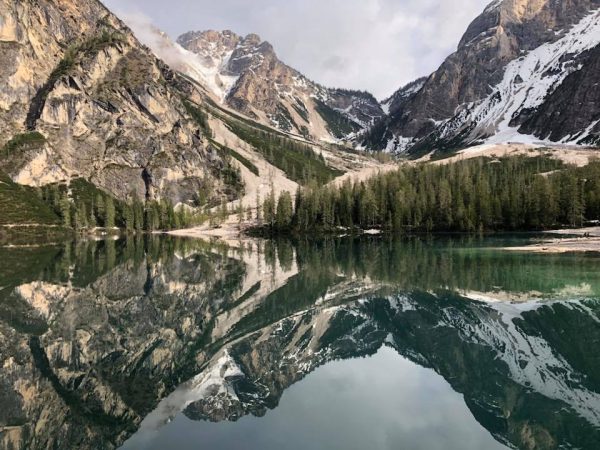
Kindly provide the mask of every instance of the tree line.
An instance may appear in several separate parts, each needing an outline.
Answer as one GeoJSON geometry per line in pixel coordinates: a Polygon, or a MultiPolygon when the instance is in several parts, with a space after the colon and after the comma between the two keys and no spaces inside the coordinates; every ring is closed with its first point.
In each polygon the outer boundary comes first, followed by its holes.
{"type": "Polygon", "coordinates": [[[575,227],[584,225],[588,221],[600,219],[600,161],[593,161],[586,167],[575,167],[544,156],[534,157],[519,156],[498,159],[482,158],[441,165],[406,165],[393,172],[376,176],[365,182],[346,182],[341,187],[326,186],[322,187],[314,186],[298,190],[294,201],[289,193],[284,193],[276,203],[273,193],[263,204],[263,228],[272,233],[291,232],[334,231],[341,228],[365,230],[375,228],[398,232],[456,232],[541,230],[561,226],[575,227]]]}
{"type": "Polygon", "coordinates": [[[176,209],[170,201],[165,200],[144,202],[132,193],[130,202],[120,201],[83,179],[72,180],[69,185],[54,184],[45,186],[40,190],[40,196],[54,211],[59,217],[65,227],[72,228],[78,232],[98,228],[103,228],[107,230],[119,228],[131,233],[184,228],[190,224],[192,219],[191,214],[184,209],[176,209]]]}

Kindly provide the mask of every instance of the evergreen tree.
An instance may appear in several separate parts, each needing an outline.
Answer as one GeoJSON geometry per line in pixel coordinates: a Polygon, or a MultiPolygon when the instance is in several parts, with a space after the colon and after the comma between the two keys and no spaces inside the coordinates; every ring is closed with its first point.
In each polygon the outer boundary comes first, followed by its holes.
{"type": "Polygon", "coordinates": [[[62,218],[63,224],[66,227],[71,227],[72,225],[71,211],[72,207],[67,191],[66,191],[61,195],[60,202],[60,214],[62,218]]]}
{"type": "Polygon", "coordinates": [[[111,197],[107,197],[105,204],[104,225],[107,228],[115,228],[115,207],[113,199],[111,197]]]}
{"type": "Polygon", "coordinates": [[[293,217],[293,205],[292,198],[289,192],[285,191],[280,196],[278,201],[276,215],[275,224],[276,228],[280,230],[284,230],[288,229],[291,225],[293,217]]]}
{"type": "Polygon", "coordinates": [[[125,205],[123,208],[123,219],[125,223],[125,227],[127,232],[130,233],[134,231],[135,230],[135,226],[134,209],[132,205],[125,205]]]}
{"type": "Polygon", "coordinates": [[[263,212],[264,222],[272,228],[274,227],[276,216],[276,203],[274,189],[272,189],[269,195],[265,200],[263,204],[263,212]]]}
{"type": "MultiPolygon", "coordinates": [[[[395,172],[379,175],[365,182],[346,183],[338,187],[310,186],[297,192],[291,224],[294,230],[302,232],[313,230],[332,230],[339,226],[365,228],[379,227],[396,231],[473,231],[545,229],[561,225],[581,226],[585,220],[600,219],[600,161],[594,161],[585,168],[571,167],[551,158],[518,156],[499,159],[481,158],[439,166],[429,165],[404,166],[395,172]]],[[[278,219],[273,193],[264,203],[265,218],[270,227],[278,219]]]]}

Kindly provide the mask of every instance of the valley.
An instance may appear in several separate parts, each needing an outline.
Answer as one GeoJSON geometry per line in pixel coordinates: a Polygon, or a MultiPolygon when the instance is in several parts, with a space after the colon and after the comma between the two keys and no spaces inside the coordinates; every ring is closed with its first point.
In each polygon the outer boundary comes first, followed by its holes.
{"type": "Polygon", "coordinates": [[[5,66],[1,138],[3,155],[0,171],[10,181],[4,190],[5,225],[48,226],[59,224],[78,233],[108,232],[115,226],[126,231],[190,229],[192,234],[230,235],[261,224],[265,200],[326,185],[341,186],[347,181],[362,181],[410,164],[449,164],[466,159],[541,154],[580,166],[594,160],[598,125],[595,112],[597,85],[563,100],[560,109],[571,108],[569,101],[580,101],[577,115],[568,134],[546,134],[531,127],[539,114],[551,114],[551,103],[574,77],[593,81],[598,39],[595,2],[580,0],[566,15],[548,5],[538,5],[526,14],[515,14],[525,1],[508,0],[490,5],[469,27],[456,52],[434,74],[409,84],[381,103],[366,92],[325,88],[279,60],[274,47],[254,33],[244,37],[232,31],[191,31],[173,39],[149,25],[131,22],[131,29],[95,0],[76,6],[66,0],[12,8],[6,0],[2,25],[2,51],[9,65],[5,66]],[[467,53],[490,56],[503,70],[482,78],[485,65],[475,65],[473,74],[464,74],[456,63],[467,53]],[[95,194],[77,195],[71,185],[83,179],[95,194]],[[108,198],[115,208],[114,217],[106,221],[104,205],[108,198]],[[39,205],[39,198],[48,204],[27,217],[27,204],[39,205]],[[448,106],[425,120],[432,103],[448,106]],[[559,32],[539,31],[540,23],[548,23],[559,32]],[[464,93],[457,92],[452,83],[465,83],[464,93]],[[506,50],[506,42],[523,49],[519,52],[506,50]],[[39,60],[40,47],[53,58],[39,60]],[[35,36],[20,31],[35,27],[35,36]]]}
{"type": "MultiPolygon", "coordinates": [[[[600,441],[600,111],[600,0],[493,0],[471,17],[474,2],[455,2],[452,13],[432,0],[427,18],[409,13],[418,2],[304,2],[292,20],[304,29],[295,35],[287,14],[299,5],[268,0],[247,3],[174,0],[167,5],[151,0],[0,0],[0,449],[193,450],[364,448],[596,450],[600,441]],[[414,34],[401,45],[411,46],[412,58],[394,54],[391,75],[389,61],[355,63],[374,36],[406,36],[405,27],[414,34]],[[370,79],[373,88],[397,75],[399,89],[382,99],[359,87],[358,80],[370,79]],[[283,62],[321,32],[309,65],[283,62]],[[328,86],[306,74],[331,75],[332,71],[355,86],[328,86]],[[430,67],[432,47],[447,49],[430,67]],[[125,3],[138,13],[116,14],[125,3]],[[461,14],[472,21],[466,28],[459,21],[461,14]],[[438,42],[453,35],[457,45],[438,42]]],[[[380,38],[370,52],[379,55],[393,47],[380,38]]]]}

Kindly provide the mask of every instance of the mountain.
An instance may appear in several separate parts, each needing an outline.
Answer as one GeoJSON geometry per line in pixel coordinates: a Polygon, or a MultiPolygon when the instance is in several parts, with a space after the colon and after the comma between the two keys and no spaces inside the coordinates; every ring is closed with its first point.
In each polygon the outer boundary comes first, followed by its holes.
{"type": "Polygon", "coordinates": [[[14,229],[13,225],[54,227],[58,223],[69,229],[90,229],[105,224],[104,211],[96,198],[109,199],[116,208],[116,225],[122,227],[137,221],[138,227],[162,227],[160,218],[175,218],[175,209],[181,213],[226,205],[229,210],[254,208],[271,193],[292,192],[313,181],[323,185],[342,175],[378,165],[377,161],[365,154],[349,157],[345,147],[337,144],[377,120],[383,113],[376,100],[367,93],[320,88],[277,60],[271,46],[253,35],[243,39],[230,33],[208,33],[220,43],[202,57],[187,50],[156,29],[136,29],[136,34],[97,0],[72,1],[68,0],[29,2],[16,6],[11,0],[0,0],[0,52],[3,62],[0,73],[0,178],[12,181],[0,190],[0,200],[5,218],[0,227],[14,229]],[[74,195],[74,184],[85,185],[84,195],[74,195]],[[50,210],[39,209],[41,197],[50,210]],[[220,70],[226,58],[229,73],[220,70]],[[308,139],[310,132],[320,139],[308,139]]]}
{"type": "Polygon", "coordinates": [[[310,80],[299,72],[280,61],[271,45],[255,34],[242,37],[230,31],[187,32],[177,39],[177,43],[190,53],[187,63],[195,69],[186,73],[206,86],[219,102],[256,120],[284,131],[326,141],[351,140],[356,133],[366,130],[384,114],[376,98],[365,92],[326,88],[310,80]]]}
{"type": "MultiPolygon", "coordinates": [[[[367,136],[366,145],[419,155],[433,151],[450,151],[481,143],[519,142],[564,143],[597,146],[600,142],[600,111],[597,100],[599,95],[597,70],[600,39],[600,2],[596,0],[576,0],[561,2],[549,0],[495,0],[469,26],[458,47],[409,99],[390,104],[389,115],[367,136]]],[[[402,89],[395,95],[402,98],[402,89]]]]}
{"type": "Polygon", "coordinates": [[[228,164],[210,145],[205,132],[186,107],[182,98],[195,99],[193,84],[177,74],[138,41],[124,24],[96,0],[73,1],[69,0],[21,2],[1,0],[0,51],[3,63],[0,72],[0,148],[3,153],[0,168],[17,183],[33,186],[67,182],[76,177],[83,177],[122,200],[135,198],[168,199],[174,203],[191,201],[201,189],[209,188],[214,199],[231,198],[233,194],[223,174],[228,164]]]}
{"type": "MultiPolygon", "coordinates": [[[[581,327],[598,338],[592,330],[597,311],[583,312],[590,302],[580,306],[567,303],[541,307],[521,314],[516,307],[513,314],[451,294],[433,294],[414,292],[386,298],[372,297],[335,307],[311,309],[280,321],[236,343],[212,360],[203,373],[173,397],[186,400],[184,414],[192,420],[235,421],[246,415],[262,417],[271,409],[277,408],[285,391],[319,367],[333,361],[371,356],[385,345],[420,366],[433,369],[450,383],[455,391],[464,395],[465,401],[475,418],[500,442],[510,447],[526,449],[547,449],[573,446],[591,450],[597,437],[600,418],[596,405],[599,400],[597,378],[584,380],[574,367],[583,368],[592,361],[580,357],[576,348],[555,353],[561,341],[551,324],[581,320],[581,327]],[[570,434],[568,430],[575,422],[586,432],[570,434]],[[574,385],[567,373],[580,380],[574,385]],[[558,407],[562,414],[553,417],[558,407]],[[549,356],[546,360],[539,358],[541,354],[549,356]]],[[[564,334],[577,333],[576,328],[563,324],[559,329],[564,334]]]]}

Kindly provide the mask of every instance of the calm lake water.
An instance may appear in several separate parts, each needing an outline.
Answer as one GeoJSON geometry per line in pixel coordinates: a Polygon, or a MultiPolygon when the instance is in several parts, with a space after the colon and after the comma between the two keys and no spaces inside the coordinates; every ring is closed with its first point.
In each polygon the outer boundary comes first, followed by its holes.
{"type": "Polygon", "coordinates": [[[367,238],[249,243],[238,249],[193,240],[157,237],[58,245],[39,248],[0,248],[0,449],[197,449],[201,450],[350,449],[600,449],[600,257],[592,255],[534,255],[501,251],[499,246],[526,244],[527,236],[506,236],[489,238],[444,237],[403,239],[367,238]]]}

